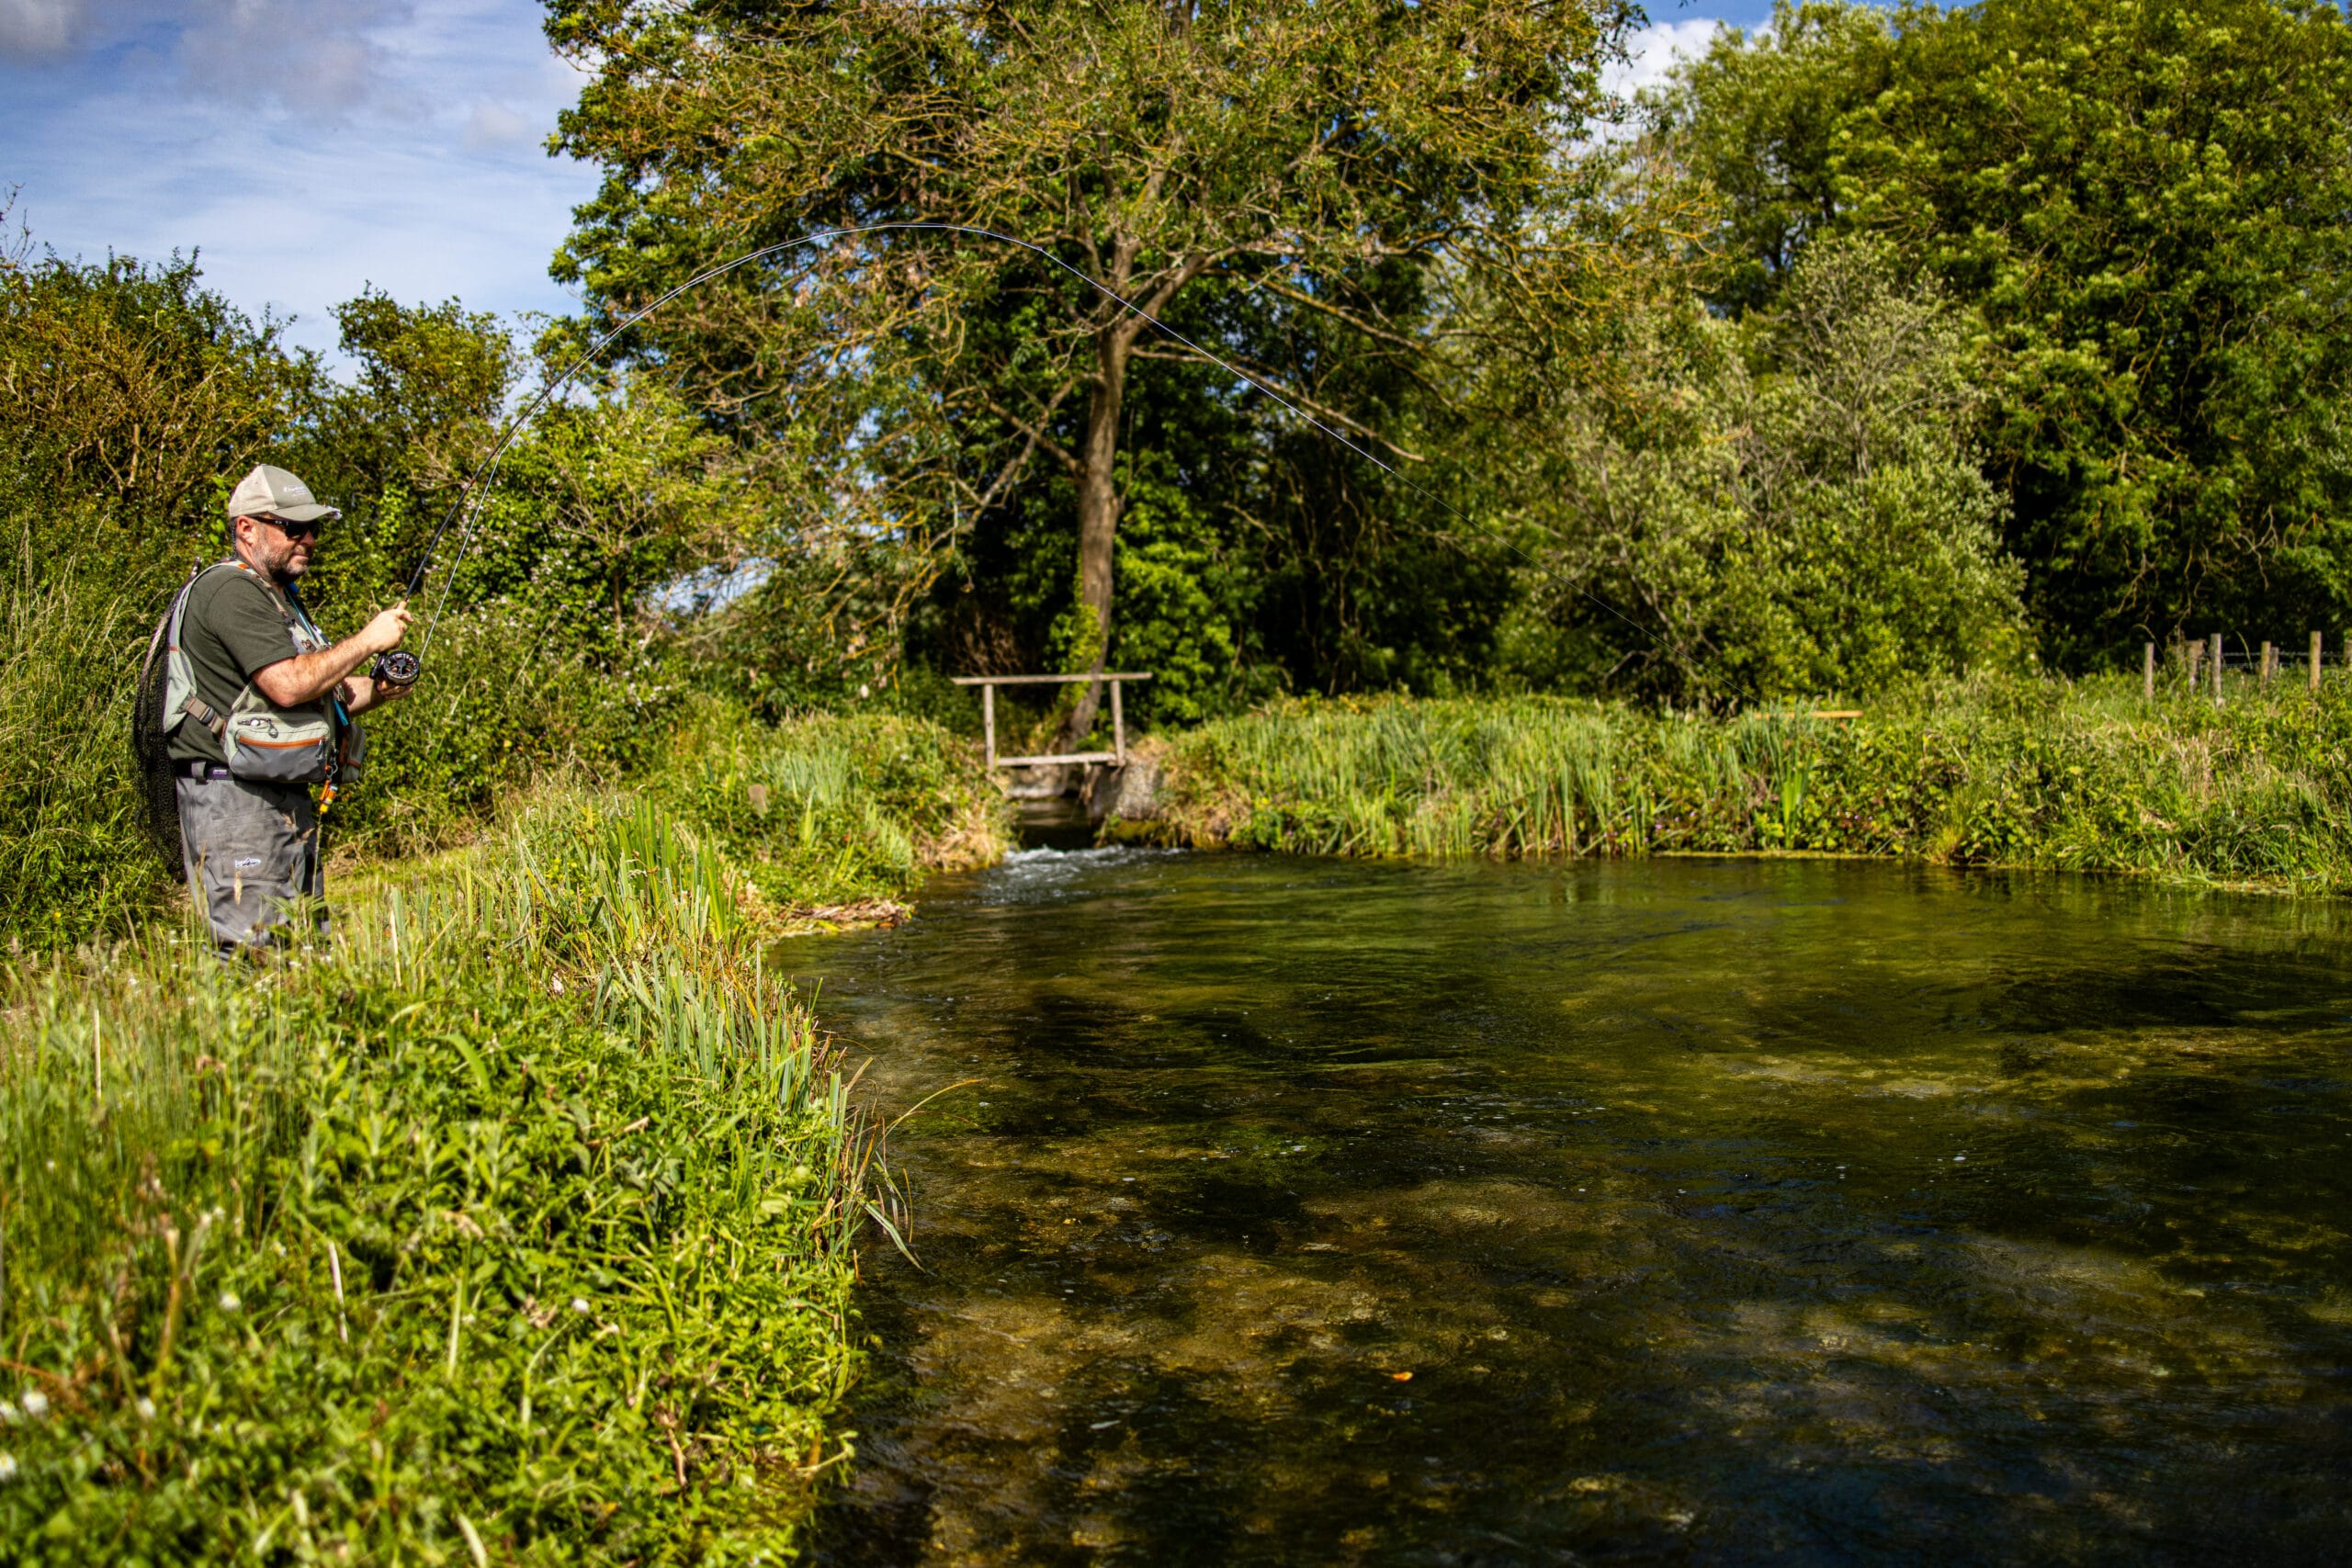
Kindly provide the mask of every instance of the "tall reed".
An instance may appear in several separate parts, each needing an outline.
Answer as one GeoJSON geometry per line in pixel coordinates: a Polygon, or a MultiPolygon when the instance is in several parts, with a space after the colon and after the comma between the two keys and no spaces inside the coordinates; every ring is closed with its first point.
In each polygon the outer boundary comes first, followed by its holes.
{"type": "Polygon", "coordinates": [[[2174,688],[2145,706],[2133,682],[1975,681],[1923,690],[1843,721],[1802,711],[1711,717],[1540,698],[1297,703],[1209,725],[1167,746],[1165,817],[1127,829],[1186,842],[1341,854],[1605,854],[1786,852],[1905,856],[1951,863],[2143,872],[2181,880],[2270,883],[2327,892],[2352,889],[2352,682],[2332,682],[2322,691],[2233,681],[2223,706],[2174,688]]]}

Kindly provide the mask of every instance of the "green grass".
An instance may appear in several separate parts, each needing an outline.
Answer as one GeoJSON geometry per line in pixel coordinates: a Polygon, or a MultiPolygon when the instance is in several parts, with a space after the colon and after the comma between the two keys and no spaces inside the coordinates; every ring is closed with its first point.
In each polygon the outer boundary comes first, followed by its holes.
{"type": "Polygon", "coordinates": [[[687,705],[663,762],[642,778],[641,790],[710,831],[771,903],[787,913],[900,901],[933,870],[989,864],[1004,852],[1009,826],[1005,803],[983,776],[978,748],[929,721],[885,712],[809,716],[766,726],[721,703],[703,700],[687,705]],[[754,802],[753,788],[763,791],[764,807],[754,802]]]}
{"type": "Polygon", "coordinates": [[[11,760],[0,772],[0,861],[9,871],[0,881],[0,946],[62,947],[99,933],[121,933],[155,907],[168,885],[160,859],[143,832],[141,802],[128,745],[131,688],[149,628],[138,594],[67,563],[62,570],[37,575],[28,543],[14,553],[0,581],[0,752],[11,760]]]}
{"type": "Polygon", "coordinates": [[[856,1371],[847,1301],[860,1224],[894,1213],[875,1162],[876,1134],[806,1011],[757,959],[766,910],[718,846],[648,801],[549,801],[470,852],[380,880],[342,916],[333,944],[259,968],[219,965],[168,923],[117,947],[26,961],[0,983],[0,1540],[26,1562],[776,1561],[791,1548],[818,1469],[841,1454],[828,1425],[856,1371]]]}
{"type": "Polygon", "coordinates": [[[2332,894],[2352,889],[2352,682],[2337,678],[2320,694],[2233,677],[2224,707],[2169,689],[2154,709],[2142,705],[2137,682],[1977,682],[1942,686],[1873,706],[1850,723],[1802,716],[1666,715],[1555,699],[1304,702],[1209,725],[1166,745],[1164,820],[1133,829],[1178,841],[1312,853],[1490,855],[1801,852],[1910,857],[1947,863],[2145,873],[2180,881],[2263,884],[2332,894]]]}

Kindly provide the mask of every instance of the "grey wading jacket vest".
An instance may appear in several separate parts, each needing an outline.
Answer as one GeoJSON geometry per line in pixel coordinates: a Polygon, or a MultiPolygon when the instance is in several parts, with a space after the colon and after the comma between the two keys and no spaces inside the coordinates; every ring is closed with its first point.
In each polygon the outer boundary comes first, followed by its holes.
{"type": "Polygon", "coordinates": [[[196,584],[214,571],[242,571],[264,588],[283,619],[298,653],[319,651],[332,645],[293,596],[267,577],[232,558],[193,573],[158,631],[164,652],[164,682],[158,721],[162,737],[168,737],[183,722],[199,723],[220,741],[230,773],[241,779],[284,784],[345,784],[358,780],[365,751],[365,734],[333,694],[290,709],[273,705],[248,677],[226,714],[217,712],[198,694],[192,663],[184,649],[184,619],[196,584]]]}

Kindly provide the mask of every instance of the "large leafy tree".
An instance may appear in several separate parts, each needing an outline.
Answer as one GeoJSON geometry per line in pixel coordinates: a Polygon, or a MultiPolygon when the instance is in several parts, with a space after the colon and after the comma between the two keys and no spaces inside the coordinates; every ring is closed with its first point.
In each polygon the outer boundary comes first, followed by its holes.
{"type": "Polygon", "coordinates": [[[2095,665],[2155,637],[2217,626],[2275,637],[2352,620],[2352,30],[2336,6],[2302,0],[1990,0],[1949,13],[1910,6],[1885,17],[1836,5],[1781,8],[1769,39],[1726,39],[1685,74],[1661,108],[1694,163],[1713,174],[1732,205],[1720,236],[1734,261],[1719,292],[1735,308],[1768,299],[1789,259],[1817,235],[1868,231],[1889,237],[1986,321],[1986,470],[2014,500],[2007,540],[2029,570],[2029,596],[2049,652],[2074,666],[2095,665]]]}
{"type": "Polygon", "coordinates": [[[1924,671],[1955,672],[2018,653],[2018,570],[1999,550],[2000,502],[1978,469],[1968,436],[1980,396],[1970,369],[1973,319],[1931,286],[1906,287],[1890,245],[1870,239],[1834,239],[1807,248],[1770,310],[1732,324],[1684,296],[1624,298],[1614,326],[1618,374],[1606,386],[1551,400],[1548,439],[1529,445],[1521,463],[1529,547],[1545,565],[1505,640],[1505,657],[1543,684],[1600,679],[1708,705],[1793,694],[1881,690],[1924,671]]]}
{"type": "MultiPolygon", "coordinates": [[[[995,507],[1040,463],[1068,480],[1077,539],[1073,668],[1101,669],[1114,611],[1114,544],[1135,468],[1121,464],[1132,378],[1154,358],[1197,359],[1109,298],[1169,313],[1197,290],[1250,284],[1282,310],[1238,311],[1205,322],[1217,354],[1277,380],[1255,333],[1283,310],[1342,321],[1362,351],[1413,357],[1425,346],[1420,323],[1384,310],[1396,269],[1417,269],[1532,222],[1560,175],[1559,137],[1600,100],[1597,67],[1624,18],[1609,0],[1260,0],[1260,4],[1080,6],[1040,0],[851,0],[842,5],[550,0],[549,36],[595,73],[560,128],[564,149],[605,164],[608,177],[557,262],[607,310],[645,302],[710,262],[818,230],[891,223],[973,224],[1021,238],[1044,254],[940,231],[871,232],[792,249],[771,265],[741,270],[648,323],[637,344],[751,439],[775,444],[811,473],[809,506],[861,506],[873,526],[938,530],[995,507]]],[[[1293,378],[1291,399],[1368,445],[1382,434],[1293,378]]],[[[1064,727],[1074,737],[1092,723],[1091,690],[1064,727]]]]}

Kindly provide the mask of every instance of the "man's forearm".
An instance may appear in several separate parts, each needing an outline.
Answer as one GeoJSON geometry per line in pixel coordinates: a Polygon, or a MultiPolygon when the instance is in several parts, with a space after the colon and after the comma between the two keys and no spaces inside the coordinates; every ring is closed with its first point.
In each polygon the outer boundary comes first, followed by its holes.
{"type": "Polygon", "coordinates": [[[355,637],[324,649],[302,654],[267,666],[254,674],[254,683],[271,703],[283,709],[312,704],[327,694],[372,655],[363,637],[355,637]]]}

